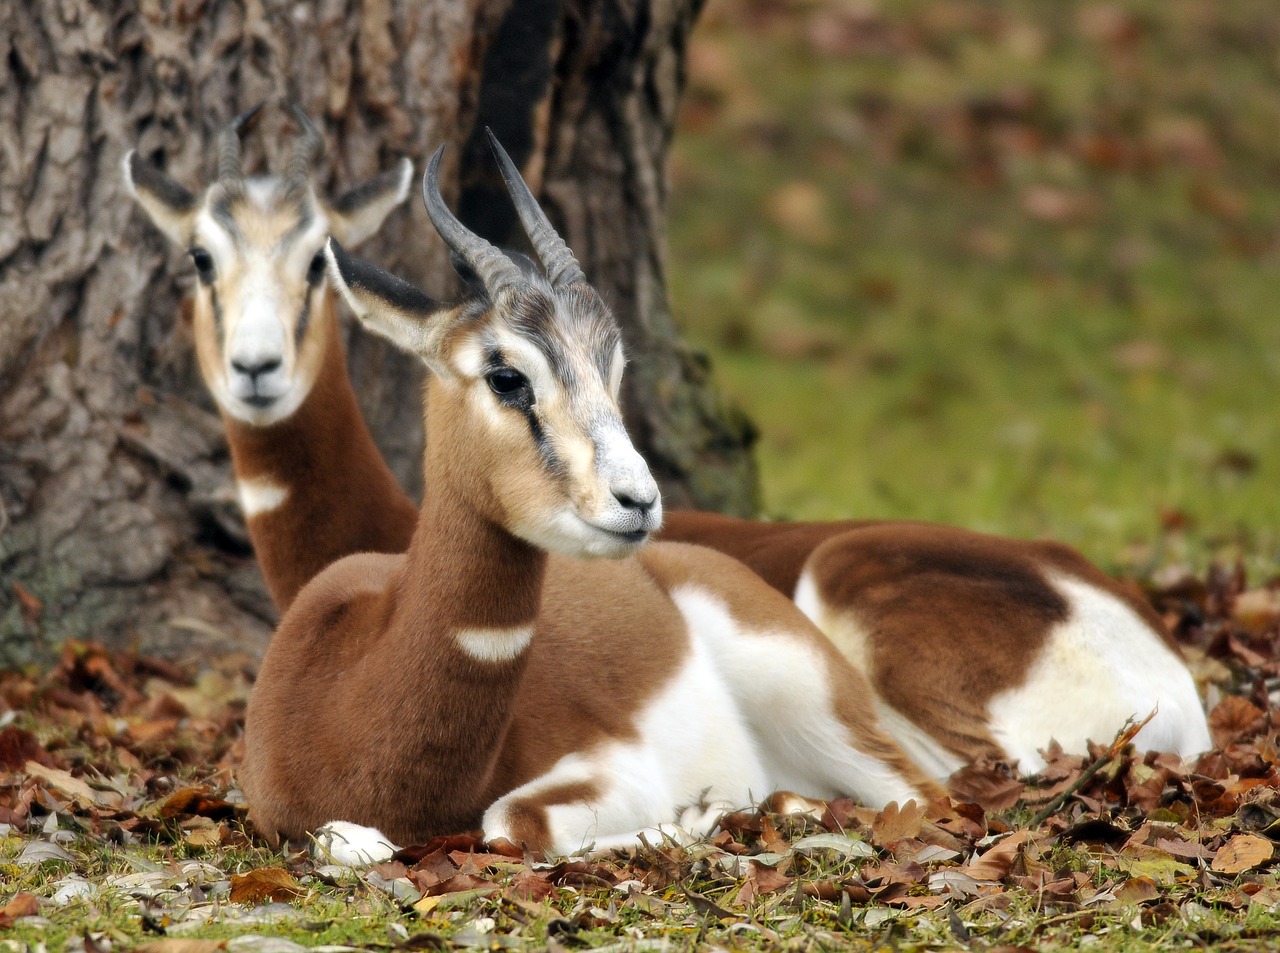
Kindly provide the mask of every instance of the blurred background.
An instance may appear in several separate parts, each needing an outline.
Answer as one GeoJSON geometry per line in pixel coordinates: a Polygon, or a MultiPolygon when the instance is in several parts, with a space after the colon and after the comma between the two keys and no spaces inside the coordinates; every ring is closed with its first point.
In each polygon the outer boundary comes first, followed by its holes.
{"type": "Polygon", "coordinates": [[[1280,7],[1270,0],[1155,0],[1119,4],[944,0],[710,0],[693,35],[672,163],[669,275],[672,305],[692,343],[711,356],[716,380],[756,423],[765,512],[777,518],[905,517],[1071,542],[1108,569],[1131,572],[1238,556],[1269,577],[1280,560],[1280,472],[1274,395],[1280,375],[1280,7]]]}

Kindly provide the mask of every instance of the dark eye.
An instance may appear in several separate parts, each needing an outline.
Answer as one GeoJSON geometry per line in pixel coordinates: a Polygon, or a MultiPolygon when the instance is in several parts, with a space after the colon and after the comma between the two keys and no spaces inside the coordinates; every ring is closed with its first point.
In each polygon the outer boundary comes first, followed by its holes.
{"type": "Polygon", "coordinates": [[[325,265],[325,259],[323,251],[317,251],[310,263],[307,274],[307,280],[308,284],[313,286],[318,284],[324,273],[325,265]]]}
{"type": "Polygon", "coordinates": [[[211,284],[215,276],[214,262],[211,255],[204,249],[200,247],[193,247],[189,253],[196,269],[199,280],[205,284],[211,284]]]}
{"type": "Polygon", "coordinates": [[[529,381],[523,374],[510,368],[503,367],[490,372],[486,379],[492,391],[500,397],[510,397],[517,396],[520,391],[529,389],[529,381]]]}

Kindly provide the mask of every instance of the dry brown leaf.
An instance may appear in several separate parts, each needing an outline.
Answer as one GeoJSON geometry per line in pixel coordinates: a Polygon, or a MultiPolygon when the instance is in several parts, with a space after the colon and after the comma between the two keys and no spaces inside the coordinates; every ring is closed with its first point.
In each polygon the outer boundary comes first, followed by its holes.
{"type": "Polygon", "coordinates": [[[134,948],[134,953],[215,953],[220,950],[225,950],[227,946],[227,940],[210,940],[183,938],[163,938],[134,948]]]}
{"type": "Polygon", "coordinates": [[[1228,695],[1223,697],[1210,714],[1209,722],[1214,744],[1220,748],[1225,748],[1242,736],[1252,732],[1260,726],[1265,714],[1255,705],[1246,698],[1236,695],[1228,695]]]}
{"type": "Polygon", "coordinates": [[[39,911],[39,902],[36,896],[28,892],[18,892],[0,911],[0,927],[9,927],[20,917],[37,915],[39,911]]]}
{"type": "Polygon", "coordinates": [[[1030,830],[1019,830],[1000,841],[980,856],[976,856],[966,865],[965,872],[975,880],[1000,881],[1009,874],[1018,854],[1032,837],[1030,830]]]}
{"type": "Polygon", "coordinates": [[[793,879],[774,868],[751,860],[748,872],[733,902],[737,906],[752,906],[758,897],[772,893],[787,887],[793,883],[793,879]]]}
{"type": "Polygon", "coordinates": [[[1273,856],[1274,846],[1267,838],[1252,834],[1240,834],[1232,837],[1219,849],[1210,866],[1213,871],[1225,874],[1239,874],[1263,864],[1273,856]]]}
{"type": "Polygon", "coordinates": [[[98,802],[98,793],[83,780],[72,776],[69,772],[60,769],[47,767],[34,761],[28,761],[24,767],[25,772],[49,787],[79,802],[86,808],[98,802]]]}
{"type": "Polygon", "coordinates": [[[269,900],[289,900],[298,896],[303,892],[297,881],[283,868],[261,868],[239,875],[232,874],[229,900],[236,903],[256,904],[269,900]]]}
{"type": "Polygon", "coordinates": [[[1006,764],[984,760],[960,768],[948,779],[947,786],[955,799],[960,801],[977,804],[987,811],[1001,811],[1013,807],[1021,799],[1026,785],[1006,764]]]}
{"type": "Polygon", "coordinates": [[[525,869],[518,874],[507,889],[507,896],[536,903],[545,899],[555,891],[554,885],[544,876],[533,870],[525,869]]]}
{"type": "Polygon", "coordinates": [[[889,847],[900,840],[919,836],[927,805],[922,804],[917,801],[912,801],[900,808],[896,802],[891,802],[877,814],[872,824],[871,837],[873,844],[882,847],[889,847]]]}
{"type": "Polygon", "coordinates": [[[458,874],[433,886],[429,891],[431,895],[439,895],[474,890],[489,890],[495,892],[500,889],[497,884],[468,874],[458,874]]]}
{"type": "Polygon", "coordinates": [[[9,725],[0,731],[0,770],[9,771],[21,768],[29,761],[50,765],[52,760],[48,752],[40,745],[38,740],[32,733],[14,725],[9,725]]]}
{"type": "Polygon", "coordinates": [[[1123,903],[1142,903],[1157,899],[1160,895],[1160,888],[1152,878],[1144,876],[1139,876],[1131,878],[1118,887],[1114,892],[1117,900],[1123,903]]]}
{"type": "Polygon", "coordinates": [[[235,807],[229,802],[212,796],[209,788],[200,786],[183,788],[173,793],[162,802],[159,813],[162,818],[171,818],[183,815],[197,815],[216,820],[229,819],[235,815],[235,807]]]}

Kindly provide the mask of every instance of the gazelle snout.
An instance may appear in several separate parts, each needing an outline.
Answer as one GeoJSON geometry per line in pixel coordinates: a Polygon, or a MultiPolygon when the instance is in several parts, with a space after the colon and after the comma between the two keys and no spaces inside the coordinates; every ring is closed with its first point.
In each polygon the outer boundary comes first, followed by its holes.
{"type": "Polygon", "coordinates": [[[609,490],[609,509],[615,510],[622,523],[633,524],[636,531],[654,532],[662,523],[662,496],[645,460],[622,432],[599,444],[595,454],[600,476],[609,490]]]}
{"type": "Polygon", "coordinates": [[[632,545],[638,545],[659,528],[663,519],[660,490],[645,460],[634,447],[619,422],[596,440],[596,474],[602,489],[596,511],[588,520],[598,528],[621,537],[632,545]]]}
{"type": "Polygon", "coordinates": [[[276,315],[271,302],[250,302],[233,330],[225,352],[228,388],[233,397],[255,407],[267,407],[286,394],[290,388],[286,334],[284,324],[276,315]]]}

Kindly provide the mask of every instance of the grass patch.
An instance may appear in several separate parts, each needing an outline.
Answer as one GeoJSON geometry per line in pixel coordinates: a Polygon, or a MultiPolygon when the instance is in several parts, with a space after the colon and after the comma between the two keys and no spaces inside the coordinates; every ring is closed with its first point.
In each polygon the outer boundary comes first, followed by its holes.
{"type": "Polygon", "coordinates": [[[1015,535],[1061,537],[1111,568],[1141,566],[1165,523],[1183,527],[1187,558],[1199,563],[1226,550],[1273,567],[1279,554],[1280,420],[1270,400],[1280,381],[1280,327],[1273,304],[1280,289],[1280,111],[1274,96],[1279,15],[1270,3],[1138,2],[1119,5],[899,1],[870,6],[783,0],[711,4],[690,51],[690,89],[674,146],[670,275],[672,298],[693,342],[713,355],[720,382],[758,423],[766,510],[782,518],[899,517],[941,521],[1015,535]]]}

